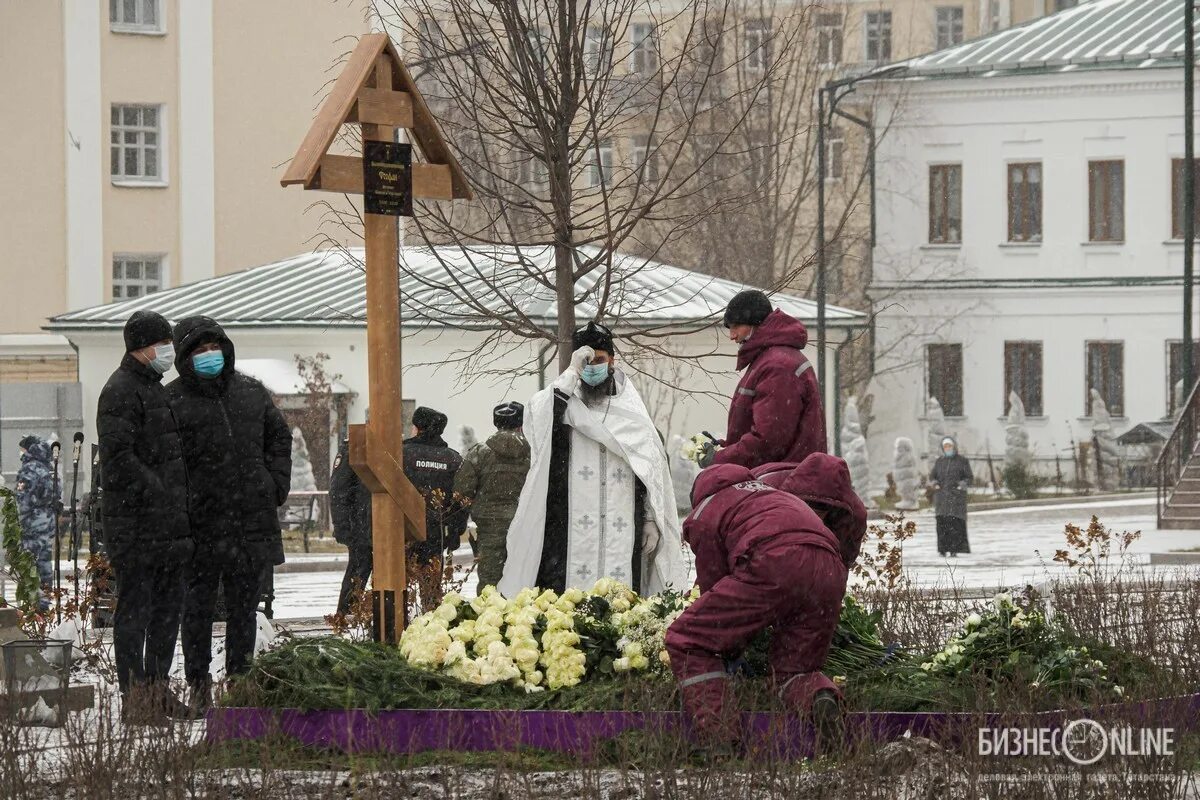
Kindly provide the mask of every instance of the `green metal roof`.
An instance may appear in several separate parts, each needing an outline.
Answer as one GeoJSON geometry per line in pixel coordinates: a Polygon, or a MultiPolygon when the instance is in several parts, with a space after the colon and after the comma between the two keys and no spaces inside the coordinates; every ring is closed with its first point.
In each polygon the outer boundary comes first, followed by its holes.
{"type": "Polygon", "coordinates": [[[1184,46],[1184,0],[1093,0],[1075,7],[958,45],[901,62],[879,72],[880,78],[947,77],[990,77],[1036,72],[1065,72],[1088,69],[1143,69],[1181,66],[1184,46]]]}

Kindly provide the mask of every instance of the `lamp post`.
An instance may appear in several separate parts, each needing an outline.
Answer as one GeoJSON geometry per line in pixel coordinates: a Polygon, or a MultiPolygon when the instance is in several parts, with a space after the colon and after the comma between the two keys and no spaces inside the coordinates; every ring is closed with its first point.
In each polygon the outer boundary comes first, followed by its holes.
{"type": "MultiPolygon", "coordinates": [[[[1194,117],[1195,3],[1191,0],[1186,0],[1184,14],[1184,135],[1185,152],[1183,176],[1183,236],[1184,242],[1182,375],[1183,397],[1185,403],[1190,396],[1194,380],[1193,369],[1193,333],[1192,329],[1194,265],[1195,215],[1194,117]]],[[[1190,452],[1192,442],[1185,442],[1185,451],[1190,452]]]]}

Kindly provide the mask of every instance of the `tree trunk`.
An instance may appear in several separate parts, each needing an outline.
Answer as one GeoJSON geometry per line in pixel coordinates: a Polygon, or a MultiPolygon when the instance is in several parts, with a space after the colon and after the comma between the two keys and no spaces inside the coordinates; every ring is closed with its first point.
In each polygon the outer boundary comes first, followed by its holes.
{"type": "Polygon", "coordinates": [[[574,264],[572,248],[569,242],[557,241],[554,246],[555,250],[555,261],[558,345],[560,374],[570,366],[572,337],[576,326],[574,295],[574,264]]]}

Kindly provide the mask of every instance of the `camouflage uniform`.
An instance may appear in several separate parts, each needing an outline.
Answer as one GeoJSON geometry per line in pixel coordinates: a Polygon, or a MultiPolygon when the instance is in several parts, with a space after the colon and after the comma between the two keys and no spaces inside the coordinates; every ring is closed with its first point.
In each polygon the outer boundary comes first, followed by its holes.
{"type": "Polygon", "coordinates": [[[498,583],[502,575],[507,554],[506,549],[508,528],[516,512],[518,502],[530,465],[530,450],[527,440],[517,430],[500,430],[484,442],[476,445],[468,452],[456,477],[454,491],[471,501],[470,513],[478,528],[478,583],[480,588],[498,583]]]}
{"type": "Polygon", "coordinates": [[[55,495],[55,484],[50,445],[38,437],[30,437],[31,441],[27,445],[17,477],[16,494],[22,534],[21,541],[22,547],[33,555],[36,561],[39,578],[44,586],[53,586],[53,569],[52,558],[55,530],[55,506],[58,499],[55,495]]]}

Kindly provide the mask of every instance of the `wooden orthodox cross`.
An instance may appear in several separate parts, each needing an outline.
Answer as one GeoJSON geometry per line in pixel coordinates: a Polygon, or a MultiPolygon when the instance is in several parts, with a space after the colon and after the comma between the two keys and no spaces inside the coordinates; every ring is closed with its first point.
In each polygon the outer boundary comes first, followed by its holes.
{"type": "Polygon", "coordinates": [[[350,426],[350,465],[372,493],[374,637],[378,641],[395,643],[404,624],[407,541],[425,539],[425,500],[404,475],[402,458],[401,327],[399,286],[397,214],[409,213],[412,198],[454,200],[472,197],[466,178],[448,147],[415,84],[386,34],[374,33],[361,37],[286,171],[281,185],[301,184],[304,188],[345,193],[366,193],[367,207],[381,213],[365,213],[367,332],[370,419],[367,425],[350,426]],[[343,124],[360,124],[364,158],[327,153],[343,124]],[[393,144],[396,128],[408,129],[426,161],[413,164],[407,147],[393,144]]]}

